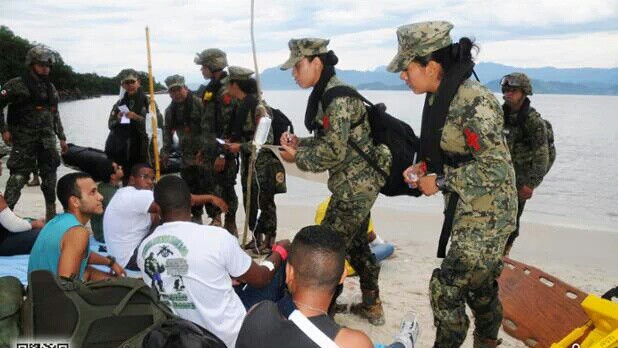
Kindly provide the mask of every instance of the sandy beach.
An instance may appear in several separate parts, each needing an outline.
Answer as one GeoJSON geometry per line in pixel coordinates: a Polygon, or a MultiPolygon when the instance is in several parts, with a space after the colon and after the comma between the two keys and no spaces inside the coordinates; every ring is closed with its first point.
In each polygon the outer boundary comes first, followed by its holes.
{"type": "MultiPolygon", "coordinates": [[[[433,343],[435,332],[428,294],[428,283],[432,271],[441,262],[435,256],[442,219],[439,198],[395,198],[379,197],[372,213],[375,229],[382,238],[393,243],[396,248],[395,254],[383,263],[380,278],[381,295],[386,313],[386,326],[374,327],[367,322],[349,314],[337,315],[336,319],[340,324],[365,331],[377,343],[389,344],[393,335],[398,331],[400,319],[411,309],[418,313],[421,326],[421,333],[417,347],[430,347],[433,343]],[[417,211],[401,206],[402,199],[415,200],[416,205],[426,202],[430,208],[417,211]]],[[[616,286],[618,257],[615,248],[618,243],[618,231],[612,232],[572,228],[528,222],[524,219],[520,235],[511,254],[512,258],[540,268],[585,292],[600,295],[610,288],[616,286]]],[[[276,196],[278,211],[278,238],[291,238],[302,227],[313,223],[316,205],[329,194],[326,185],[294,177],[288,177],[288,194],[276,196]]],[[[15,211],[22,216],[41,217],[44,213],[43,197],[38,187],[25,187],[15,211]]],[[[345,288],[342,298],[345,303],[361,300],[357,276],[346,280],[345,288]]],[[[502,332],[501,336],[504,340],[502,347],[524,347],[525,345],[502,332]]],[[[472,324],[468,337],[463,347],[472,347],[472,324]]],[[[4,187],[9,174],[6,170],[0,179],[0,187],[4,187]]],[[[244,215],[240,210],[237,217],[239,227],[243,225],[244,215]]],[[[62,167],[58,176],[68,170],[62,167]]],[[[59,212],[62,207],[57,203],[59,212]]]]}

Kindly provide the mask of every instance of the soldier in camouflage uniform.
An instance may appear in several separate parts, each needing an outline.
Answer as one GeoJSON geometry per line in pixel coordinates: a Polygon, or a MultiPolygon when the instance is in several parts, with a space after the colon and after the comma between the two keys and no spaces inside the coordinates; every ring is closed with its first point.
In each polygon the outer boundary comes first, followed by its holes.
{"type": "MultiPolygon", "coordinates": [[[[146,117],[149,112],[150,102],[149,98],[142,89],[139,74],[133,69],[128,68],[121,71],[119,75],[124,93],[118,101],[113,105],[108,121],[108,126],[110,130],[110,135],[114,140],[116,148],[112,150],[109,146],[111,142],[109,138],[106,144],[106,153],[113,161],[121,165],[126,170],[130,172],[133,165],[140,163],[152,163],[152,149],[149,145],[149,137],[146,130],[146,117]],[[123,105],[129,108],[129,112],[125,114],[118,108],[123,105]]],[[[163,118],[157,106],[155,104],[157,116],[157,127],[163,129],[163,118]]],[[[129,176],[125,176],[124,180],[126,185],[129,176]]]]}
{"type": "Polygon", "coordinates": [[[425,22],[402,26],[396,31],[399,43],[398,53],[386,69],[392,72],[401,72],[400,76],[416,94],[428,93],[423,116],[424,125],[426,112],[435,117],[440,115],[431,113],[433,108],[443,108],[444,125],[437,124],[426,133],[424,127],[421,136],[421,162],[407,169],[403,174],[407,183],[418,188],[426,195],[432,195],[442,190],[447,208],[454,202],[450,239],[451,243],[440,268],[435,269],[430,280],[430,298],[437,332],[434,347],[460,347],[468,332],[469,320],[466,314],[466,302],[475,316],[474,347],[495,347],[499,342],[497,338],[502,319],[502,309],[498,296],[498,278],[503,267],[501,258],[508,237],[514,228],[517,207],[514,172],[508,148],[503,135],[503,118],[499,103],[491,92],[479,83],[468,79],[472,73],[471,41],[465,37],[453,45],[449,33],[453,26],[447,22],[425,22]],[[434,135],[435,142],[429,143],[442,157],[437,157],[430,150],[427,157],[422,153],[426,138],[434,135]],[[441,105],[440,92],[450,90],[454,93],[452,99],[441,105]],[[453,72],[464,71],[454,85],[449,86],[453,72]],[[417,175],[419,180],[410,179],[410,173],[417,175]],[[439,160],[442,168],[436,168],[435,162],[439,160]]]}
{"type": "MultiPolygon", "coordinates": [[[[231,153],[240,153],[241,159],[241,178],[246,216],[249,216],[249,228],[254,234],[254,240],[246,245],[246,249],[255,248],[264,252],[270,252],[275,241],[277,226],[276,207],[274,197],[276,193],[282,193],[286,191],[285,172],[281,163],[274,153],[269,149],[261,148],[255,161],[254,176],[252,180],[251,203],[251,210],[247,213],[247,205],[249,201],[247,194],[249,167],[252,161],[251,155],[254,137],[260,118],[264,116],[268,109],[266,103],[259,100],[256,80],[250,77],[254,72],[246,68],[231,66],[229,70],[229,88],[228,93],[238,101],[234,111],[234,115],[232,124],[231,143],[226,146],[231,153]],[[258,206],[261,212],[258,220],[257,215],[258,206]]],[[[273,144],[273,131],[271,126],[266,144],[273,144]]]]}
{"type": "Polygon", "coordinates": [[[380,269],[367,243],[366,235],[369,213],[385,180],[383,176],[377,172],[348,144],[348,140],[352,140],[386,172],[390,172],[391,154],[385,145],[375,146],[372,142],[366,108],[360,99],[352,97],[336,97],[324,111],[320,101],[324,92],[336,86],[345,84],[336,77],[334,66],[338,60],[334,53],[326,48],[329,40],[306,38],[289,40],[290,58],[281,66],[282,70],[293,68],[292,74],[301,88],[313,87],[308,103],[305,119],[305,126],[314,133],[314,137],[300,138],[284,133],[280,140],[283,148],[281,155],[286,161],[295,162],[298,168],[305,171],[318,172],[329,171],[328,187],[333,195],[322,223],[340,235],[345,241],[350,263],[359,275],[362,294],[362,303],[354,304],[351,308],[352,312],[366,318],[374,325],[384,325],[384,314],[379,294],[378,278],[380,269]],[[350,126],[358,122],[356,127],[350,126]]]}
{"type": "Polygon", "coordinates": [[[54,52],[42,46],[35,46],[28,51],[26,58],[26,64],[29,70],[22,76],[9,80],[0,92],[0,129],[4,141],[7,145],[12,143],[12,148],[7,165],[10,173],[5,192],[5,196],[8,206],[13,209],[20,197],[22,188],[26,183],[31,173],[38,169],[40,175],[42,179],[41,188],[46,202],[46,217],[48,221],[55,216],[56,182],[56,170],[60,163],[60,157],[56,146],[56,136],[60,141],[61,149],[63,153],[67,151],[66,139],[58,110],[59,95],[56,89],[49,79],[49,75],[52,65],[55,61],[54,52]],[[3,108],[9,104],[6,124],[4,120],[3,108]]]}
{"type": "MultiPolygon", "coordinates": [[[[165,110],[165,125],[163,131],[163,146],[161,150],[161,163],[167,163],[172,145],[174,131],[178,136],[182,161],[180,175],[187,182],[192,194],[212,194],[213,188],[211,184],[212,180],[207,174],[206,168],[201,161],[201,151],[203,151],[203,144],[205,140],[215,141],[209,128],[202,128],[209,125],[203,122],[204,112],[204,107],[201,99],[191,92],[185,84],[184,76],[172,75],[165,79],[172,102],[165,110]]],[[[192,221],[202,224],[203,205],[192,206],[192,221]]]]}
{"type": "MultiPolygon", "coordinates": [[[[194,61],[197,65],[201,65],[201,70],[204,78],[210,80],[208,84],[200,86],[196,94],[204,104],[205,116],[202,121],[206,123],[204,127],[212,130],[216,138],[227,140],[230,136],[230,125],[235,101],[225,92],[228,84],[227,73],[224,69],[228,66],[225,52],[216,48],[209,48],[196,55],[194,61]]],[[[238,198],[234,188],[238,171],[237,155],[231,153],[223,148],[223,146],[215,141],[205,141],[203,154],[205,166],[215,180],[215,194],[223,199],[228,205],[229,209],[225,216],[225,227],[232,235],[237,235],[236,218],[236,212],[238,208],[238,198]]],[[[220,225],[220,211],[213,207],[207,206],[208,215],[213,219],[213,224],[220,225]]]]}
{"type": "Polygon", "coordinates": [[[516,186],[518,190],[518,207],[516,229],[509,237],[504,255],[508,254],[515,240],[519,234],[520,220],[526,201],[532,197],[533,190],[540,185],[547,170],[550,158],[546,125],[538,112],[531,106],[528,96],[533,94],[530,81],[524,73],[512,73],[503,77],[501,81],[501,86],[505,102],[503,106],[506,137],[510,150],[516,175],[516,186]],[[522,124],[521,120],[526,120],[522,124]]]}

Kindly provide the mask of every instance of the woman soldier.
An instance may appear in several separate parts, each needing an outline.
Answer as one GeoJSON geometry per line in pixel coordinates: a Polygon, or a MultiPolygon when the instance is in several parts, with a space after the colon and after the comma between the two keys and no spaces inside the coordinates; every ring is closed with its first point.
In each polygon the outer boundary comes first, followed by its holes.
{"type": "Polygon", "coordinates": [[[400,77],[415,94],[427,93],[422,120],[420,162],[403,171],[404,179],[429,197],[441,190],[445,198],[446,212],[437,257],[444,257],[441,267],[434,270],[430,282],[430,296],[437,333],[434,347],[459,347],[464,342],[469,324],[465,309],[466,302],[470,306],[475,318],[474,347],[494,347],[499,343],[497,337],[502,318],[502,309],[498,296],[498,279],[503,266],[501,258],[509,234],[514,230],[517,202],[514,173],[508,148],[503,135],[503,118],[500,105],[494,95],[479,83],[469,79],[474,65],[471,54],[474,45],[470,39],[463,38],[453,45],[449,33],[453,26],[447,22],[425,22],[402,26],[396,31],[399,43],[398,53],[386,69],[392,72],[400,72],[400,77]],[[448,253],[444,255],[450,231],[451,245],[448,253]]]}
{"type": "Polygon", "coordinates": [[[351,312],[368,319],[373,325],[384,325],[384,314],[379,295],[378,277],[380,269],[367,244],[366,235],[369,213],[385,180],[382,176],[349,145],[349,141],[356,143],[361,150],[373,158],[380,168],[389,174],[391,159],[390,152],[385,145],[376,146],[372,143],[366,108],[362,101],[355,97],[336,97],[323,109],[321,98],[325,91],[344,84],[335,76],[335,64],[339,61],[334,52],[327,49],[328,40],[308,38],[289,40],[290,57],[281,67],[282,71],[292,68],[292,75],[301,88],[313,88],[309,97],[305,117],[305,125],[309,131],[314,133],[313,137],[301,138],[285,133],[281,137],[282,150],[281,155],[284,160],[296,163],[298,168],[305,171],[318,172],[329,171],[328,187],[333,195],[322,224],[328,226],[345,240],[350,263],[359,274],[362,293],[362,303],[352,305],[351,312]]]}
{"type": "MultiPolygon", "coordinates": [[[[252,181],[251,208],[249,215],[249,227],[254,233],[254,239],[244,247],[248,249],[254,248],[262,252],[270,252],[275,241],[277,226],[277,218],[274,194],[286,192],[284,167],[271,149],[261,148],[257,157],[254,170],[257,175],[252,181]],[[259,219],[257,215],[258,207],[261,212],[259,219]],[[265,240],[260,239],[262,234],[265,240]]],[[[245,205],[245,211],[248,203],[247,192],[247,183],[249,168],[251,161],[251,146],[260,118],[265,115],[267,106],[259,101],[256,80],[251,77],[253,71],[242,67],[230,66],[229,71],[229,84],[228,93],[240,103],[235,107],[232,119],[230,143],[226,145],[227,149],[234,154],[240,152],[242,165],[241,170],[241,179],[245,205]]],[[[273,133],[271,128],[266,144],[273,144],[273,133]]]]}
{"type": "MultiPolygon", "coordinates": [[[[133,165],[140,163],[153,163],[149,159],[153,149],[149,149],[149,137],[146,131],[146,117],[149,112],[149,97],[142,91],[139,74],[133,69],[124,69],[118,75],[120,79],[123,92],[120,99],[113,106],[108,121],[108,125],[110,133],[106,142],[105,151],[109,158],[121,165],[126,170],[130,171],[133,165]],[[123,112],[119,109],[122,105],[128,108],[129,112],[123,112]]],[[[158,128],[163,128],[163,118],[157,106],[156,108],[158,128]]],[[[125,185],[129,176],[125,176],[125,185]]]]}

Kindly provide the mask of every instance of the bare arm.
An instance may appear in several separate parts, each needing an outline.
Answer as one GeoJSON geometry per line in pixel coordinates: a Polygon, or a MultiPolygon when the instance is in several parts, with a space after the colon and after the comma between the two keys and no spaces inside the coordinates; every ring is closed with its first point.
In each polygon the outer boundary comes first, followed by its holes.
{"type": "Polygon", "coordinates": [[[216,206],[224,212],[228,212],[228,207],[226,202],[220,198],[214,195],[204,194],[206,195],[191,195],[191,205],[193,206],[207,204],[212,204],[216,206]]]}
{"type": "Polygon", "coordinates": [[[88,243],[89,233],[84,226],[75,226],[68,230],[63,237],[60,244],[61,254],[58,263],[58,276],[65,277],[72,277],[80,275],[80,267],[82,261],[86,255],[88,243]]]}

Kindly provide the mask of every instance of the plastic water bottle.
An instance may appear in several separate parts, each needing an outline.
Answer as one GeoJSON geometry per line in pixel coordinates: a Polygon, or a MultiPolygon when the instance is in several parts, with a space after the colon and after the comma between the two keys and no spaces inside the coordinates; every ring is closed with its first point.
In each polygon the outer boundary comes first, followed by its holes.
{"type": "Polygon", "coordinates": [[[260,119],[255,133],[254,140],[255,145],[260,146],[265,144],[267,140],[271,125],[272,119],[267,115],[262,116],[260,119]]]}

